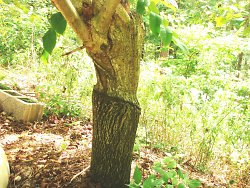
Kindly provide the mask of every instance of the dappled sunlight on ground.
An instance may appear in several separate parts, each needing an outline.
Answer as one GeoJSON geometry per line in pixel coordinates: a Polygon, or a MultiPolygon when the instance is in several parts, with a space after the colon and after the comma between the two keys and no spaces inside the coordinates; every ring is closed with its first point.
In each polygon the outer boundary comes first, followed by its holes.
{"type": "Polygon", "coordinates": [[[91,123],[87,121],[85,122],[74,119],[63,119],[52,121],[44,121],[33,123],[25,123],[16,121],[2,111],[0,118],[0,143],[3,145],[10,164],[11,172],[9,187],[89,187],[84,184],[85,180],[82,180],[83,176],[80,176],[71,181],[74,176],[89,165],[90,159],[90,154],[92,127],[91,123]],[[70,124],[78,121],[78,124],[73,126],[70,124]]]}

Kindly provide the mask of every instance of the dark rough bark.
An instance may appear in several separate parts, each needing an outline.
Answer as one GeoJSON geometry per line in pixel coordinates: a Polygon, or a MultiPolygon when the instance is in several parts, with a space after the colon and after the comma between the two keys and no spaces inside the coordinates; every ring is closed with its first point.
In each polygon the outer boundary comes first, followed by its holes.
{"type": "Polygon", "coordinates": [[[118,98],[108,96],[104,93],[99,92],[95,89],[93,92],[93,121],[94,125],[93,134],[92,161],[91,159],[91,175],[95,181],[99,182],[103,187],[108,188],[119,188],[128,187],[124,184],[129,184],[130,178],[130,173],[132,158],[132,152],[136,134],[140,113],[140,109],[137,105],[130,102],[125,101],[118,98]]]}

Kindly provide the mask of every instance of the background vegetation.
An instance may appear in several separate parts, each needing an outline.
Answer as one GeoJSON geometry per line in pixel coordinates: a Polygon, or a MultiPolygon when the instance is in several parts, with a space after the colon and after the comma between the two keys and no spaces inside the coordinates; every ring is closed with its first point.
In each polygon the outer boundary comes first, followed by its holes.
{"type": "MultiPolygon", "coordinates": [[[[249,12],[250,6],[248,0],[190,1],[177,1],[179,8],[176,12],[171,9],[162,8],[169,26],[176,37],[168,49],[162,48],[161,41],[148,32],[146,39],[143,58],[141,62],[141,74],[138,95],[143,112],[141,119],[134,151],[139,152],[141,147],[148,146],[152,148],[158,148],[174,157],[180,163],[188,163],[195,169],[208,174],[216,174],[221,180],[228,184],[232,183],[236,185],[244,182],[245,186],[249,183],[250,161],[249,157],[250,129],[250,67],[249,12]]],[[[42,37],[49,26],[48,17],[55,11],[49,1],[17,0],[0,0],[0,25],[1,29],[0,40],[0,80],[16,89],[26,91],[35,91],[36,96],[46,105],[45,118],[52,115],[61,117],[72,116],[91,117],[91,94],[95,78],[92,62],[83,49],[68,56],[61,57],[63,54],[82,45],[68,27],[65,35],[60,37],[52,56],[47,61],[41,58],[42,50],[42,37]]],[[[149,27],[147,18],[145,18],[146,28],[149,27]]]]}

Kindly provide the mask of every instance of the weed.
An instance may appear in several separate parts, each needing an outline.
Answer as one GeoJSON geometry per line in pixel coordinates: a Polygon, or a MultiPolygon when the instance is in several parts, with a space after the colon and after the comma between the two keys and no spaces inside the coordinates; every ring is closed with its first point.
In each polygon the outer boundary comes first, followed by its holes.
{"type": "Polygon", "coordinates": [[[133,181],[130,183],[129,187],[132,188],[151,188],[158,187],[175,188],[173,187],[182,188],[188,187],[191,188],[195,188],[199,187],[201,184],[200,180],[191,179],[185,174],[176,162],[175,160],[169,157],[164,158],[162,162],[158,162],[153,165],[153,169],[155,173],[151,174],[144,180],[142,178],[142,173],[140,169],[136,166],[133,177],[133,181]]]}

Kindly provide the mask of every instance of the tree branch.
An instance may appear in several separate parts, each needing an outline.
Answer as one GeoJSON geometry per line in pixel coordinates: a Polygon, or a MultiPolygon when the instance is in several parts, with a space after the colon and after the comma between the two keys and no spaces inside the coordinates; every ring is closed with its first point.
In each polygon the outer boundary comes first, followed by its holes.
{"type": "Polygon", "coordinates": [[[108,31],[110,23],[111,23],[112,17],[114,14],[118,5],[119,5],[121,0],[106,0],[104,3],[104,5],[97,16],[96,17],[94,21],[94,25],[97,32],[102,34],[106,35],[108,31]]]}
{"type": "Polygon", "coordinates": [[[77,51],[84,49],[84,46],[81,46],[73,50],[62,55],[63,56],[67,56],[77,51]]]}
{"type": "Polygon", "coordinates": [[[73,29],[78,36],[83,42],[85,47],[92,47],[92,41],[91,36],[89,32],[88,28],[81,19],[75,8],[70,0],[51,0],[59,11],[63,14],[64,18],[66,19],[68,23],[73,29]]]}

